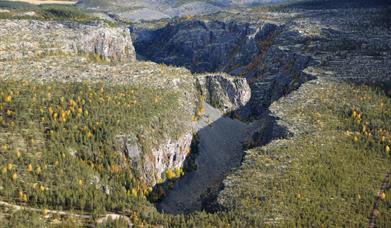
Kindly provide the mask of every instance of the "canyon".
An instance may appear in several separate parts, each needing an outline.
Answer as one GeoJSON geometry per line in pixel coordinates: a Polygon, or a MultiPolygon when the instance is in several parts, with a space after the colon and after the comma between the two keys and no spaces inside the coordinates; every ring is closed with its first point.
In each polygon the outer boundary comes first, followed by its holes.
{"type": "MultiPolygon", "coordinates": [[[[251,92],[248,100],[234,109],[213,100],[220,99],[221,94],[215,92],[215,88],[201,89],[204,95],[206,90],[212,95],[207,96],[208,105],[205,113],[206,119],[202,122],[211,122],[210,126],[204,124],[198,131],[197,169],[188,173],[176,183],[163,200],[158,202],[158,206],[162,211],[174,213],[189,212],[202,209],[206,205],[202,202],[212,195],[217,194],[226,175],[234,168],[239,166],[244,154],[245,149],[266,144],[273,139],[283,137],[287,135],[282,128],[278,128],[273,120],[267,113],[268,106],[274,101],[296,89],[303,83],[314,77],[303,72],[306,67],[313,63],[311,56],[300,53],[297,49],[291,50],[281,47],[279,40],[285,40],[286,33],[300,44],[304,38],[297,33],[292,33],[281,26],[272,23],[258,24],[251,26],[245,23],[213,21],[209,22],[191,20],[169,25],[153,31],[142,30],[138,32],[136,27],[130,29],[135,32],[135,48],[139,58],[165,64],[185,67],[197,74],[208,72],[225,72],[238,79],[245,79],[251,92]],[[224,117],[216,108],[223,112],[227,112],[228,116],[224,117]]],[[[222,84],[222,88],[231,89],[226,85],[222,84]]],[[[293,47],[297,43],[290,43],[293,47]]]]}
{"type": "MultiPolygon", "coordinates": [[[[84,105],[81,112],[90,107],[101,111],[83,116],[86,120],[84,128],[70,127],[61,119],[44,113],[53,106],[37,108],[30,113],[40,113],[43,123],[46,118],[55,122],[54,128],[38,123],[14,129],[7,125],[0,129],[0,143],[26,152],[32,141],[37,141],[39,150],[54,154],[51,145],[62,153],[46,166],[50,169],[64,160],[69,164],[77,164],[89,173],[77,186],[92,186],[88,193],[104,202],[103,210],[110,212],[139,211],[139,216],[158,224],[167,218],[173,221],[203,216],[233,216],[228,213],[245,213],[252,226],[260,225],[255,210],[273,201],[270,195],[283,193],[273,185],[298,159],[291,155],[274,153],[274,147],[278,151],[289,150],[291,142],[308,137],[317,138],[323,126],[319,123],[324,110],[335,110],[331,104],[324,105],[323,92],[346,84],[367,85],[382,89],[389,97],[391,77],[391,54],[390,7],[388,3],[379,0],[371,6],[340,3],[320,4],[300,3],[269,7],[241,8],[261,1],[242,1],[225,5],[221,3],[211,6],[204,2],[180,4],[156,2],[160,14],[149,12],[143,1],[133,6],[129,2],[107,3],[80,0],[79,7],[98,17],[84,23],[69,21],[49,21],[34,19],[0,19],[0,80],[25,85],[51,85],[75,86],[77,92],[78,85],[87,85],[89,98],[95,89],[105,98],[96,98],[103,107],[104,102],[119,106],[116,113],[96,108],[71,93],[70,98],[84,105]],[[65,136],[65,141],[55,142],[47,134],[58,128],[65,136]],[[111,130],[99,132],[100,121],[111,130]],[[102,153],[108,160],[99,164],[102,153]],[[96,138],[103,140],[96,142],[82,141],[96,138]],[[85,136],[85,126],[93,129],[85,136]],[[114,91],[116,95],[108,95],[104,90],[114,91]],[[140,13],[146,20],[135,19],[140,13]],[[75,128],[78,132],[67,136],[75,128]],[[121,10],[125,5],[132,10],[121,10]],[[305,112],[311,106],[311,115],[305,112]],[[308,120],[316,115],[317,121],[308,120]],[[129,95],[128,100],[119,100],[129,95]],[[24,132],[35,132],[31,136],[24,132]],[[131,109],[143,111],[134,113],[131,109]]],[[[272,203],[273,210],[262,210],[262,224],[279,224],[283,204],[272,203]]],[[[68,108],[72,102],[62,102],[65,98],[52,97],[53,91],[37,99],[49,104],[54,101],[55,109],[68,108]]],[[[350,114],[350,103],[345,100],[340,104],[344,109],[335,118],[350,114]]],[[[38,177],[49,186],[58,187],[49,177],[38,177]]],[[[127,224],[136,223],[137,219],[130,215],[126,217],[127,224]]],[[[25,167],[28,161],[22,161],[17,167],[25,167]]],[[[6,194],[1,181],[0,195],[6,194]]],[[[27,92],[12,92],[10,94],[23,94],[27,92]]],[[[300,193],[292,198],[300,200],[300,193]]],[[[54,168],[53,173],[64,173],[54,168]]],[[[61,117],[66,111],[57,111],[61,117]]]]}

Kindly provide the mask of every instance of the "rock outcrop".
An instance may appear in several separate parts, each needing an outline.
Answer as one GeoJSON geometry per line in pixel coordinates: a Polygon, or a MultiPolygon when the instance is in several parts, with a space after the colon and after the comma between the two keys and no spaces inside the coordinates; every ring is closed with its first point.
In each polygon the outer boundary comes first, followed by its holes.
{"type": "Polygon", "coordinates": [[[148,185],[152,186],[163,180],[163,174],[169,169],[174,170],[182,167],[190,151],[190,149],[193,137],[191,128],[188,132],[176,139],[169,139],[156,148],[155,148],[150,151],[144,151],[137,137],[133,135],[121,135],[117,137],[117,150],[126,154],[130,161],[135,172],[141,176],[141,178],[145,180],[148,185]]]}
{"type": "MultiPolygon", "coordinates": [[[[268,109],[278,120],[278,124],[287,128],[293,138],[286,140],[275,140],[265,147],[248,150],[244,158],[242,169],[228,176],[224,183],[224,190],[219,193],[218,201],[223,208],[240,208],[249,201],[245,200],[239,203],[244,198],[233,196],[241,189],[248,184],[259,190],[259,184],[254,177],[250,183],[247,179],[242,179],[242,183],[236,182],[246,166],[255,168],[254,161],[261,158],[259,150],[268,151],[268,157],[270,149],[277,146],[281,148],[289,147],[286,143],[294,140],[303,135],[307,138],[316,137],[311,134],[319,134],[318,125],[308,121],[309,110],[324,107],[319,104],[319,100],[328,100],[328,102],[341,102],[345,105],[345,101],[340,101],[337,95],[333,100],[325,98],[325,91],[335,88],[335,84],[343,84],[347,82],[373,84],[385,88],[389,88],[391,79],[390,56],[391,50],[390,45],[391,35],[389,13],[380,7],[368,10],[364,8],[354,9],[335,9],[336,5],[332,2],[332,10],[326,10],[320,6],[315,13],[311,11],[302,12],[301,18],[294,18],[285,30],[277,36],[263,58],[265,65],[257,68],[264,79],[271,80],[277,76],[281,84],[273,88],[288,88],[292,86],[296,87],[297,83],[288,83],[289,72],[298,72],[297,79],[302,80],[306,78],[317,77],[318,79],[304,84],[296,91],[278,100],[274,101],[268,109]],[[304,73],[299,71],[304,67],[304,73]],[[286,83],[285,87],[281,86],[286,83]]],[[[263,93],[269,85],[254,77],[255,82],[252,87],[253,97],[276,96],[272,94],[263,93]]],[[[262,174],[258,173],[258,180],[268,178],[271,172],[267,171],[262,174]]],[[[272,199],[263,196],[262,189],[257,195],[261,201],[267,201],[272,199]]],[[[291,161],[280,166],[283,170],[291,164],[291,161]]],[[[277,178],[270,175],[270,180],[277,178]]],[[[253,177],[256,172],[250,172],[253,177]]],[[[273,159],[278,160],[273,154],[273,159]]],[[[250,208],[252,213],[255,208],[250,208]]],[[[278,89],[272,89],[278,93],[278,89]]]]}
{"type": "Polygon", "coordinates": [[[135,61],[135,52],[129,32],[127,29],[101,27],[97,28],[91,27],[85,27],[79,39],[75,41],[76,46],[78,52],[96,54],[107,60],[124,61],[135,61]]]}
{"type": "Polygon", "coordinates": [[[177,139],[170,139],[165,143],[164,143],[157,148],[152,150],[152,154],[153,156],[149,158],[151,160],[146,160],[144,168],[147,172],[144,173],[154,173],[156,180],[161,180],[163,173],[169,169],[174,170],[182,167],[188,154],[190,153],[190,149],[193,138],[193,134],[190,130],[189,132],[185,134],[177,139]],[[154,167],[153,167],[149,164],[154,164],[154,167]]]}
{"type": "Polygon", "coordinates": [[[5,61],[27,58],[31,59],[44,57],[48,55],[76,55],[80,54],[91,55],[95,55],[107,61],[122,61],[126,62],[135,61],[135,52],[129,32],[126,28],[111,27],[102,23],[97,23],[93,25],[87,25],[70,22],[54,22],[29,20],[0,20],[0,60],[5,61]]]}
{"type": "Polygon", "coordinates": [[[214,107],[219,109],[225,113],[233,111],[245,106],[251,97],[251,90],[245,78],[233,77],[226,74],[220,73],[222,74],[212,74],[200,75],[196,76],[202,96],[204,96],[206,102],[214,107]]]}

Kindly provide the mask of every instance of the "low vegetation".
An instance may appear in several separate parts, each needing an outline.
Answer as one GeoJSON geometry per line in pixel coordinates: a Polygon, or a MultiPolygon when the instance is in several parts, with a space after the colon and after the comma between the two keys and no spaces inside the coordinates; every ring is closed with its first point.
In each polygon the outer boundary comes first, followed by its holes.
{"type": "Polygon", "coordinates": [[[76,6],[70,5],[60,5],[48,4],[38,5],[33,5],[26,3],[20,2],[16,2],[0,1],[0,9],[5,9],[5,12],[0,11],[0,19],[26,19],[49,20],[57,20],[61,21],[68,20],[82,22],[86,22],[98,20],[98,18],[89,15],[84,11],[79,10],[76,6]]]}

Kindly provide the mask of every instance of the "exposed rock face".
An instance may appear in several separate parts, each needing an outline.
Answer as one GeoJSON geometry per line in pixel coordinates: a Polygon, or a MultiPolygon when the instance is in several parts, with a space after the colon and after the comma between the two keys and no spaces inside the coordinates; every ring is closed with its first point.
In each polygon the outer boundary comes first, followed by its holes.
{"type": "Polygon", "coordinates": [[[119,61],[135,61],[135,52],[128,29],[110,27],[104,24],[100,23],[93,25],[86,25],[70,22],[52,22],[20,20],[0,20],[0,27],[0,59],[1,61],[43,57],[47,55],[56,55],[61,54],[65,55],[90,54],[97,55],[106,60],[119,61]]]}
{"type": "Polygon", "coordinates": [[[96,28],[90,27],[86,27],[79,39],[79,41],[76,41],[77,51],[84,53],[93,53],[99,55],[105,59],[121,61],[135,61],[135,52],[129,32],[127,29],[102,27],[96,28]]]}
{"type": "Polygon", "coordinates": [[[221,71],[228,72],[232,69],[236,69],[239,66],[244,66],[251,62],[258,50],[256,44],[253,39],[248,39],[247,36],[255,33],[255,28],[250,28],[249,24],[243,23],[213,21],[207,22],[195,20],[196,21],[186,21],[179,23],[172,23],[162,28],[155,31],[144,31],[136,32],[135,46],[138,54],[152,61],[166,64],[183,66],[194,72],[214,72],[221,71]]]}
{"type": "MultiPolygon", "coordinates": [[[[278,43],[271,46],[261,52],[256,56],[262,61],[256,66],[252,65],[253,63],[245,67],[248,69],[246,76],[250,82],[253,94],[251,101],[247,109],[242,111],[242,115],[246,117],[253,115],[259,115],[266,110],[269,105],[274,101],[296,89],[303,83],[311,79],[312,77],[302,72],[309,64],[312,64],[312,60],[310,56],[303,55],[295,50],[285,49],[278,43]]],[[[277,40],[273,42],[278,42],[277,40]]]]}
{"type": "MultiPolygon", "coordinates": [[[[161,179],[163,173],[168,169],[174,169],[182,167],[185,160],[190,152],[190,147],[192,142],[193,136],[192,131],[180,137],[176,140],[169,140],[158,148],[152,150],[152,156],[149,161],[147,160],[144,167],[147,172],[145,173],[150,173],[151,169],[150,164],[154,164],[153,170],[154,176],[157,180],[161,179]]],[[[150,180],[150,183],[154,181],[150,180]]]]}
{"type": "Polygon", "coordinates": [[[177,139],[169,139],[164,143],[148,152],[143,150],[140,145],[137,138],[133,135],[122,135],[117,137],[117,150],[126,154],[132,164],[133,170],[144,178],[148,184],[152,186],[161,180],[164,173],[167,169],[174,170],[183,166],[183,164],[189,152],[193,137],[192,131],[191,129],[177,139]]]}
{"type": "Polygon", "coordinates": [[[211,74],[209,75],[198,75],[197,80],[201,90],[202,95],[205,97],[205,101],[214,107],[219,109],[225,112],[230,112],[245,106],[251,97],[251,90],[245,78],[234,77],[224,74],[211,74]]]}

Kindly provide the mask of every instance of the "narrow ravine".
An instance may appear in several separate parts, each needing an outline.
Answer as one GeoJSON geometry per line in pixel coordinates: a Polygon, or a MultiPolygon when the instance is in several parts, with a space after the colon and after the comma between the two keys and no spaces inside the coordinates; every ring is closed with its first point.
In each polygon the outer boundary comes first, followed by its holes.
{"type": "Polygon", "coordinates": [[[197,169],[188,173],[182,178],[175,182],[172,190],[168,191],[166,196],[157,205],[158,209],[164,212],[174,214],[191,212],[202,208],[202,200],[201,196],[209,192],[213,192],[217,191],[226,174],[234,167],[239,167],[243,154],[243,142],[247,135],[248,124],[228,117],[224,117],[220,111],[205,103],[206,114],[197,124],[199,141],[198,148],[198,155],[196,159],[197,169]]]}
{"type": "Polygon", "coordinates": [[[181,178],[175,181],[172,187],[166,189],[166,196],[159,201],[156,205],[159,211],[172,214],[190,213],[199,210],[215,211],[218,207],[215,201],[216,196],[223,186],[222,184],[227,175],[240,166],[244,155],[244,151],[254,146],[259,146],[264,145],[277,138],[287,137],[287,133],[286,129],[278,125],[273,117],[266,112],[256,120],[251,122],[243,122],[224,115],[217,109],[205,103],[205,114],[197,123],[195,127],[198,129],[198,135],[197,154],[195,159],[196,169],[188,172],[181,178]]]}

